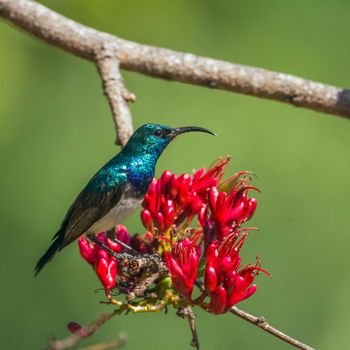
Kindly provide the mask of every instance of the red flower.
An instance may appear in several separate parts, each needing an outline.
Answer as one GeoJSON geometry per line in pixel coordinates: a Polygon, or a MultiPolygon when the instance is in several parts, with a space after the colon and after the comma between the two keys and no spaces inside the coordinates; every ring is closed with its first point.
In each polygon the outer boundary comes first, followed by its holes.
{"type": "Polygon", "coordinates": [[[201,168],[192,175],[185,173],[179,176],[168,171],[165,171],[158,180],[153,180],[145,197],[143,203],[143,209],[141,213],[141,219],[145,228],[153,234],[156,228],[157,234],[165,232],[173,225],[179,226],[184,221],[187,226],[203,206],[206,205],[209,188],[217,185],[224,173],[224,169],[228,163],[229,159],[228,157],[215,162],[206,172],[205,168],[201,168]]]}
{"type": "Polygon", "coordinates": [[[233,232],[252,217],[257,207],[257,202],[255,198],[248,198],[247,196],[249,189],[257,189],[246,184],[244,179],[236,184],[230,191],[229,193],[219,191],[217,187],[211,187],[209,191],[209,197],[208,206],[202,207],[198,215],[200,223],[204,228],[206,232],[210,237],[207,237],[207,241],[211,241],[213,239],[221,239],[233,232]]]}
{"type": "Polygon", "coordinates": [[[231,158],[232,157],[228,156],[223,158],[219,158],[218,160],[214,161],[207,171],[204,167],[195,172],[193,176],[192,186],[195,191],[206,201],[208,189],[214,186],[217,186],[222,178],[231,158]]]}
{"type": "Polygon", "coordinates": [[[176,243],[171,252],[165,252],[165,258],[172,280],[174,288],[183,296],[187,298],[187,299],[191,299],[193,289],[197,276],[197,272],[199,260],[199,256],[196,248],[193,242],[190,239],[186,238],[176,243]]]}
{"type": "Polygon", "coordinates": [[[221,241],[213,241],[209,246],[206,253],[207,258],[207,262],[205,270],[205,278],[204,282],[205,290],[210,298],[210,302],[206,306],[207,311],[216,314],[220,314],[228,311],[230,307],[254,294],[257,288],[255,284],[252,283],[259,271],[267,272],[261,269],[259,259],[255,266],[249,265],[241,269],[239,267],[241,260],[239,252],[245,241],[246,233],[237,241],[238,237],[238,233],[233,233],[221,241]]]}
{"type": "MultiPolygon", "coordinates": [[[[105,250],[96,244],[84,237],[80,237],[78,241],[80,252],[82,256],[88,263],[92,265],[103,285],[107,294],[108,294],[111,289],[115,288],[117,275],[118,261],[105,250]]],[[[97,235],[96,238],[107,246],[116,253],[120,253],[122,251],[122,247],[117,243],[108,238],[106,233],[102,232],[97,235]]],[[[115,237],[126,244],[129,244],[130,238],[127,229],[123,226],[119,225],[115,227],[115,237]]]]}

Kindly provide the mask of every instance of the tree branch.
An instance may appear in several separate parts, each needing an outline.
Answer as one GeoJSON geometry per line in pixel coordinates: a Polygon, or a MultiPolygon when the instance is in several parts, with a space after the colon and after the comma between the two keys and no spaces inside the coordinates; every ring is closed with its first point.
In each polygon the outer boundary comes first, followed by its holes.
{"type": "MultiPolygon", "coordinates": [[[[59,350],[74,349],[78,344],[81,340],[91,336],[97,332],[104,324],[117,314],[113,312],[111,313],[102,314],[93,321],[87,325],[81,327],[77,325],[78,329],[74,333],[63,339],[59,339],[51,338],[46,346],[46,350],[59,350]]],[[[99,350],[117,348],[121,348],[126,344],[127,338],[126,334],[121,334],[115,341],[107,343],[101,343],[90,346],[84,349],[87,350],[99,350]]]]}
{"type": "MultiPolygon", "coordinates": [[[[268,324],[266,320],[263,316],[258,317],[248,313],[233,305],[229,311],[234,314],[243,319],[257,326],[263,330],[269,333],[283,341],[288,343],[300,349],[305,350],[315,350],[315,349],[287,335],[275,328],[268,324]]],[[[203,281],[197,280],[196,283],[197,287],[202,291],[205,290],[203,281]]]]}
{"type": "Polygon", "coordinates": [[[0,0],[0,16],[17,26],[52,45],[59,47],[82,58],[95,62],[101,48],[107,42],[119,62],[121,68],[160,78],[225,90],[260,97],[290,104],[296,106],[344,117],[350,120],[350,90],[319,83],[290,75],[218,60],[198,56],[188,53],[177,52],[172,50],[145,45],[125,40],[115,36],[86,27],[53,11],[33,1],[25,0],[0,0]]]}
{"type": "Polygon", "coordinates": [[[132,122],[132,117],[127,102],[132,101],[133,103],[136,99],[135,95],[131,94],[125,87],[123,79],[120,73],[118,61],[112,47],[106,42],[96,56],[96,62],[97,68],[102,80],[104,92],[109,102],[117,134],[116,144],[123,146],[125,146],[133,131],[132,122]]]}
{"type": "Polygon", "coordinates": [[[255,325],[283,341],[288,343],[297,348],[304,350],[315,350],[315,349],[289,336],[284,333],[273,327],[266,321],[264,317],[258,317],[250,314],[234,306],[230,310],[230,312],[247,321],[255,325]]]}

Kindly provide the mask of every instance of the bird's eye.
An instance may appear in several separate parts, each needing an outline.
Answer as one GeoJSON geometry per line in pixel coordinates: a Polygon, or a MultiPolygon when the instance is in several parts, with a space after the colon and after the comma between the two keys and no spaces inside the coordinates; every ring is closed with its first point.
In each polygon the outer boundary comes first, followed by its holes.
{"type": "Polygon", "coordinates": [[[162,134],[161,130],[156,130],[154,133],[155,136],[160,137],[162,134]]]}

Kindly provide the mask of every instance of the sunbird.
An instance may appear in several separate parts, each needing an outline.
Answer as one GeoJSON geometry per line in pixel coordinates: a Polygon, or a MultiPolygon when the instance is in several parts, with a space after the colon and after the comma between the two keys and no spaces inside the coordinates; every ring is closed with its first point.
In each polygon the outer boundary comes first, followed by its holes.
{"type": "Polygon", "coordinates": [[[59,229],[52,239],[52,244],[36,264],[35,275],[52,259],[54,255],[82,235],[93,239],[96,234],[110,229],[134,212],[141,203],[151,183],[154,176],[156,163],[163,151],[176,136],[189,132],[203,132],[216,136],[209,130],[201,127],[193,126],[174,128],[168,126],[156,124],[145,124],[135,131],[123,149],[96,173],[77,197],[67,212],[59,229]]]}

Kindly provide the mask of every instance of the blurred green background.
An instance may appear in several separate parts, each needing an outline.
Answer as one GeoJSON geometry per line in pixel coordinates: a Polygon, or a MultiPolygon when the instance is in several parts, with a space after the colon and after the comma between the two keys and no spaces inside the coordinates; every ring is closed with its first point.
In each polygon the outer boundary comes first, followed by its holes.
{"type": "MultiPolygon", "coordinates": [[[[253,222],[261,230],[251,235],[245,248],[246,263],[259,254],[266,269],[273,274],[272,280],[262,275],[258,281],[259,289],[255,296],[239,305],[243,309],[265,317],[285,332],[319,349],[344,349],[349,347],[350,337],[349,301],[350,289],[349,257],[350,237],[350,159],[350,124],[347,120],[256,98],[154,79],[133,73],[124,72],[128,88],[137,95],[137,103],[132,106],[135,128],[147,122],[158,122],[176,126],[192,124],[210,128],[219,135],[216,139],[197,134],[182,136],[168,148],[158,164],[157,175],[165,169],[181,172],[207,165],[219,155],[231,154],[233,158],[231,170],[253,170],[259,177],[256,185],[264,191],[258,197],[260,205],[253,222]]],[[[87,264],[79,257],[76,245],[68,247],[34,280],[33,265],[47,247],[66,210],[78,192],[98,168],[118,151],[114,144],[114,130],[108,105],[102,93],[100,81],[94,66],[31,37],[0,21],[0,99],[1,205],[0,214],[2,237],[0,246],[1,276],[0,349],[41,349],[50,335],[61,337],[67,334],[65,326],[71,320],[84,324],[109,307],[98,304],[103,295],[94,293],[99,283],[87,264]]],[[[194,0],[163,1],[81,0],[41,1],[53,9],[83,23],[128,39],[293,74],[339,86],[350,86],[349,64],[350,46],[350,2],[345,0],[271,1],[194,0]]],[[[120,330],[129,333],[128,349],[189,349],[190,334],[187,323],[171,313],[167,314],[129,315],[116,318],[85,344],[114,339],[120,330]]],[[[198,311],[198,326],[202,349],[289,349],[287,345],[232,315],[214,316],[198,311]]],[[[127,223],[131,231],[142,230],[136,213],[127,223]]]]}

